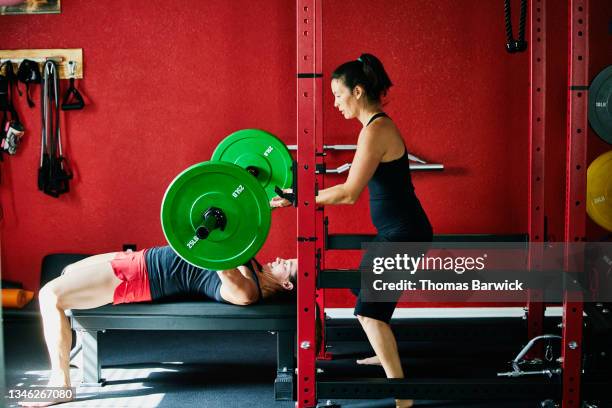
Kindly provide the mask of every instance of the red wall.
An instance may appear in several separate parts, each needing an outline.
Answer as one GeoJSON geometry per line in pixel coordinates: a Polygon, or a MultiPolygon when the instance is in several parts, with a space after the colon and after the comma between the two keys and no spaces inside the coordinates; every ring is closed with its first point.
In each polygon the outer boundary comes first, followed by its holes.
{"type": "MultiPolygon", "coordinates": [[[[76,173],[71,192],[57,200],[44,195],[36,189],[36,173],[39,151],[39,112],[19,103],[28,132],[20,153],[1,164],[0,200],[5,214],[2,223],[3,278],[22,281],[27,288],[38,288],[40,262],[44,254],[62,251],[95,253],[120,249],[123,243],[136,243],[139,248],[165,243],[159,223],[159,204],[167,185],[179,171],[196,162],[207,160],[218,142],[229,133],[242,128],[262,128],[280,136],[287,144],[295,144],[295,3],[281,0],[251,1],[94,1],[65,1],[61,15],[0,16],[1,48],[84,48],[84,79],[78,83],[89,104],[84,111],[63,114],[67,155],[76,173]]],[[[369,51],[382,59],[394,83],[386,109],[403,131],[409,149],[419,157],[447,166],[443,173],[417,173],[414,177],[418,193],[438,233],[521,233],[527,230],[528,54],[509,55],[504,50],[503,10],[501,1],[464,0],[408,1],[350,1],[324,1],[324,72],[327,76],[338,64],[369,51]]],[[[549,34],[549,95],[555,97],[548,105],[548,122],[556,132],[548,151],[563,154],[566,76],[566,3],[549,1],[549,24],[556,30],[549,34]]],[[[287,209],[273,214],[273,227],[262,256],[294,256],[295,210],[287,209]]],[[[355,208],[328,208],[331,232],[372,232],[365,193],[355,208]]],[[[345,121],[333,108],[331,94],[326,87],[324,94],[324,127],[327,143],[355,143],[359,124],[345,121]]],[[[600,24],[592,38],[591,59],[601,66],[610,56],[606,22],[612,14],[611,7],[605,0],[592,0],[593,20],[600,24]]],[[[547,193],[562,195],[563,169],[552,159],[547,193]]],[[[356,267],[358,258],[354,253],[329,253],[327,267],[356,267]]],[[[330,167],[352,160],[350,153],[329,155],[330,167]]],[[[345,294],[335,291],[331,305],[347,305],[345,294]]],[[[563,223],[553,202],[553,225],[563,223]]],[[[328,185],[343,181],[343,176],[329,176],[328,185]]]]}

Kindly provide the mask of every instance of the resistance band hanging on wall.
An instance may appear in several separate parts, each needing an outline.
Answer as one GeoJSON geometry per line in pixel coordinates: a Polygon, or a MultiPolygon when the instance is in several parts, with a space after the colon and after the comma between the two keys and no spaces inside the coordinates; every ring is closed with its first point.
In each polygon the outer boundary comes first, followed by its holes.
{"type": "Polygon", "coordinates": [[[68,88],[65,92],[61,107],[63,111],[64,110],[80,110],[84,108],[85,104],[82,96],[78,90],[75,86],[76,70],[76,62],[72,61],[68,61],[69,68],[70,84],[68,88]]]}
{"type": "Polygon", "coordinates": [[[525,40],[525,28],[527,12],[527,0],[521,0],[521,5],[519,27],[519,36],[517,40],[514,39],[513,34],[511,14],[511,0],[504,0],[505,25],[507,42],[506,43],[506,49],[509,53],[524,52],[527,48],[527,43],[525,40]]]}
{"type": "Polygon", "coordinates": [[[0,109],[2,112],[2,117],[0,120],[0,161],[2,161],[4,151],[11,155],[16,154],[19,143],[24,133],[24,128],[21,123],[13,102],[14,88],[17,81],[17,77],[14,72],[12,63],[9,60],[0,66],[0,70],[4,70],[5,76],[0,75],[0,109]]]}
{"type": "Polygon", "coordinates": [[[53,197],[59,197],[60,195],[69,191],[69,181],[73,176],[69,169],[67,160],[63,155],[61,142],[60,119],[59,92],[59,80],[56,64],[52,61],[46,61],[44,68],[41,97],[42,120],[41,133],[41,151],[40,166],[38,174],[38,189],[53,197]]]}

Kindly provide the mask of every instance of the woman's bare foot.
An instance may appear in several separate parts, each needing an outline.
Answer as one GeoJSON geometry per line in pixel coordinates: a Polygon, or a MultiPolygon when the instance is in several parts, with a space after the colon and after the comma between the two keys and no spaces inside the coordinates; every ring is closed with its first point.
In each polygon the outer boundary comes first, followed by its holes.
{"type": "Polygon", "coordinates": [[[366,358],[364,359],[356,360],[356,363],[360,365],[376,365],[380,366],[381,365],[381,361],[380,360],[377,356],[373,356],[373,357],[366,358]]]}
{"type": "Polygon", "coordinates": [[[396,400],[396,408],[410,408],[414,405],[414,401],[412,400],[396,400]]]}

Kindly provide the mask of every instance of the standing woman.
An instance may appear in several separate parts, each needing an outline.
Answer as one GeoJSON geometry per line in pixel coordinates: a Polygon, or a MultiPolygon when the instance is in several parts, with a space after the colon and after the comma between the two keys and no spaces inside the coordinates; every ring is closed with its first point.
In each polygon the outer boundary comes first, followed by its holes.
{"type": "MultiPolygon", "coordinates": [[[[363,126],[358,137],[356,152],[346,182],[319,191],[315,202],[319,205],[354,204],[367,184],[369,189],[371,219],[377,230],[376,242],[431,242],[433,233],[430,222],[415,193],[411,178],[408,155],[402,135],[391,119],[383,112],[381,100],[392,84],[381,62],[372,54],[362,54],[358,59],[341,64],[332,74],[331,87],[334,98],[334,105],[346,119],[358,119],[363,126]]],[[[377,356],[359,362],[363,364],[382,364],[388,378],[404,378],[395,338],[389,323],[398,302],[365,302],[360,292],[358,296],[354,312],[363,328],[377,356]]],[[[413,406],[412,400],[396,400],[396,407],[404,408],[413,406]]],[[[289,204],[278,198],[272,205],[279,206],[289,204]]]]}

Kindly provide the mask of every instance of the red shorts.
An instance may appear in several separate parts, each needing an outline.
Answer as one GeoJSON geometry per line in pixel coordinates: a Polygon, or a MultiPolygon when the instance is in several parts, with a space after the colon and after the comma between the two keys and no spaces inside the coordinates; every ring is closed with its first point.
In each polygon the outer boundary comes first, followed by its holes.
{"type": "Polygon", "coordinates": [[[118,252],[114,259],[110,262],[116,276],[122,281],[115,290],[113,298],[113,304],[129,303],[150,301],[152,300],[148,276],[145,259],[145,250],[134,252],[118,252]]]}

